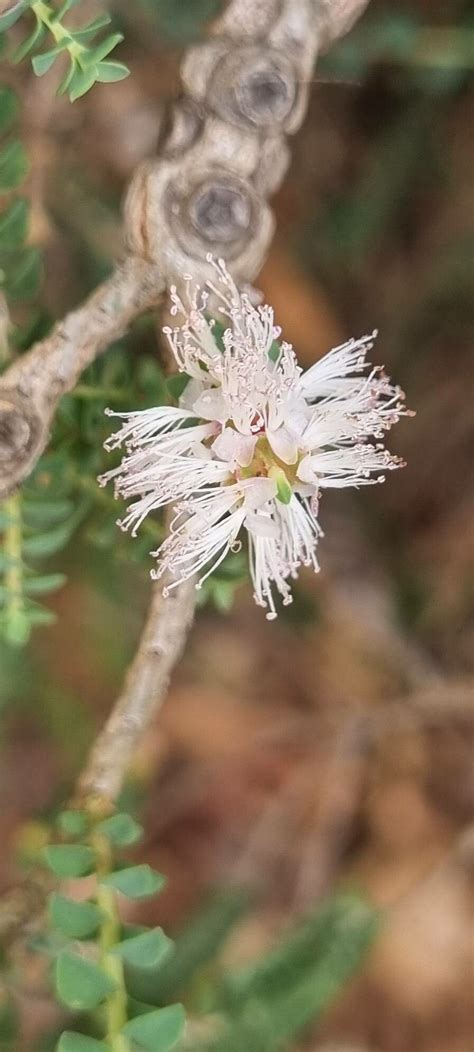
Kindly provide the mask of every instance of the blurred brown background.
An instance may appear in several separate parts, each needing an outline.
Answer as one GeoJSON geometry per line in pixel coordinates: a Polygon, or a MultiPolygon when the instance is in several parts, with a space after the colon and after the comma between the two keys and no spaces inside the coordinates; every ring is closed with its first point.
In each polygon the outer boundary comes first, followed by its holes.
{"type": "MultiPolygon", "coordinates": [[[[355,31],[317,67],[308,118],[294,142],[292,169],[275,203],[279,230],[259,283],[305,366],[339,341],[379,328],[376,358],[403,387],[416,416],[395,428],[389,445],[408,462],[383,485],[358,494],[329,492],[322,501],[321,575],[301,574],[294,603],[271,625],[254,606],[248,584],[239,587],[234,608],[224,615],[208,604],[201,612],[161,718],[137,755],[130,795],[146,818],[145,856],[169,876],[169,889],[154,907],[153,917],[171,932],[193,912],[207,887],[251,879],[264,888],[258,911],[249,913],[225,945],[224,960],[233,963],[263,952],[293,916],[344,883],[353,881],[388,912],[363,972],[300,1047],[309,1052],[471,1052],[473,1040],[469,959],[473,854],[472,809],[473,556],[471,451],[473,426],[469,297],[472,275],[472,99],[469,74],[470,5],[452,0],[373,1],[355,31]]],[[[127,544],[86,521],[73,545],[50,565],[68,571],[69,583],[51,602],[59,616],[56,627],[38,630],[26,652],[1,650],[1,883],[8,884],[41,835],[41,825],[66,796],[91,741],[112,702],[139,633],[146,604],[148,562],[130,560],[127,544]]],[[[133,70],[129,81],[97,88],[75,106],[53,99],[53,80],[24,76],[25,134],[33,164],[34,236],[45,252],[45,301],[53,317],[74,304],[105,272],[120,249],[120,199],[135,164],[155,150],[162,102],[177,90],[180,49],[200,32],[219,5],[199,0],[145,0],[131,4],[115,4],[126,38],[121,55],[133,70]]],[[[30,1024],[34,1049],[54,1018],[40,996],[30,1024]]],[[[141,353],[138,337],[129,353],[141,353]]]]}

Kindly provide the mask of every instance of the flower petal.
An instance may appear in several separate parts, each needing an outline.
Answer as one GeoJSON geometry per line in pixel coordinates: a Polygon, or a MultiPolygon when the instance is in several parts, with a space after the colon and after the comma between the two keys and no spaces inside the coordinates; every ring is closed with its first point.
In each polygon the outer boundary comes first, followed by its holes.
{"type": "Polygon", "coordinates": [[[277,524],[270,514],[260,511],[256,512],[252,512],[246,516],[243,524],[249,532],[256,536],[270,538],[278,539],[280,531],[277,524]]]}
{"type": "Polygon", "coordinates": [[[221,391],[214,388],[203,392],[195,401],[193,405],[193,410],[197,416],[205,420],[211,420],[223,421],[228,418],[228,410],[226,401],[221,391]]]}
{"type": "Polygon", "coordinates": [[[312,459],[311,455],[307,455],[301,460],[296,473],[298,478],[303,482],[314,486],[318,484],[318,477],[312,465],[312,459]]]}
{"type": "Polygon", "coordinates": [[[217,457],[223,460],[240,465],[242,467],[247,467],[251,462],[254,454],[255,446],[257,440],[257,436],[245,436],[231,428],[225,427],[214,441],[211,448],[217,457]]]}
{"type": "Polygon", "coordinates": [[[273,451],[279,459],[288,464],[292,464],[296,463],[298,455],[298,449],[296,440],[284,426],[275,431],[266,430],[266,436],[273,451]]]}
{"type": "Polygon", "coordinates": [[[277,488],[275,483],[272,479],[258,478],[248,480],[243,491],[244,497],[244,505],[247,511],[256,510],[261,507],[276,496],[277,488]]]}
{"type": "Polygon", "coordinates": [[[206,389],[206,385],[200,380],[192,376],[180,397],[179,402],[180,408],[194,411],[194,405],[198,398],[203,394],[206,389]]]}

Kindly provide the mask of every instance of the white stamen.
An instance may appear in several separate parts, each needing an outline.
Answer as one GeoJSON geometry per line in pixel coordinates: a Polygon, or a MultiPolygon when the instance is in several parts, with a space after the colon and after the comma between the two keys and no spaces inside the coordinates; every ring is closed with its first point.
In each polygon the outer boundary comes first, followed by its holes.
{"type": "Polygon", "coordinates": [[[196,574],[199,588],[230,552],[241,548],[240,532],[247,534],[250,570],[256,603],[267,608],[267,618],[276,618],[275,592],[286,605],[292,600],[290,583],[302,564],[320,570],[315,552],[322,533],[317,519],[319,496],[324,488],[366,485],[384,481],[384,473],[400,466],[401,461],[385,450],[380,440],[405,411],[401,389],[392,385],[381,369],[370,367],[366,360],[377,333],[340,345],[302,374],[291,345],[282,341],[275,356],[272,347],[281,334],[269,305],[254,306],[246,292],[240,293],[222,261],[207,257],[216,274],[204,291],[186,274],[184,295],[171,287],[171,315],[181,323],[164,329],[179,369],[192,377],[177,407],[163,406],[135,413],[119,414],[123,422],[120,430],[106,441],[106,449],[126,448],[121,464],[100,477],[101,484],[114,480],[116,495],[132,501],[120,525],[135,534],[146,516],[167,504],[176,505],[169,535],[155,554],[159,564],[152,576],[173,578],[165,592],[196,574]],[[208,317],[210,293],[225,327],[218,329],[214,318],[208,317]],[[273,477],[281,473],[285,465],[286,492],[279,491],[273,477]]]}

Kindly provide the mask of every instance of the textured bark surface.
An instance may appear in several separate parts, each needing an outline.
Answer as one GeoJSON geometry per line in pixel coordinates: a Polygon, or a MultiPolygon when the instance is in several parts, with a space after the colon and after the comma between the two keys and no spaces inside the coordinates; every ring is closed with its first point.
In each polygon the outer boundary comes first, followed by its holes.
{"type": "Polygon", "coordinates": [[[195,581],[191,579],[171,592],[167,598],[163,597],[161,584],[153,589],[149,612],[137,652],[128,671],[122,691],[105,726],[94,744],[78,785],[76,800],[77,806],[93,806],[95,799],[113,802],[120,792],[135,746],[166,696],[172,670],[180,658],[193,618],[195,603],[195,581]]]}

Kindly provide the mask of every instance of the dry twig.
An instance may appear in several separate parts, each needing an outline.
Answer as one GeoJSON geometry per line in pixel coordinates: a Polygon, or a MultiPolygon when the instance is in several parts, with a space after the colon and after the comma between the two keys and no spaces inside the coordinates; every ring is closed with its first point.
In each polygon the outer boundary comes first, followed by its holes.
{"type": "Polygon", "coordinates": [[[195,582],[191,579],[172,591],[167,599],[163,598],[161,586],[153,589],[148,616],[136,654],[128,671],[123,688],[109,718],[94,744],[78,785],[76,802],[79,807],[98,797],[106,802],[115,800],[120,790],[136,745],[166,695],[171,673],[183,650],[194,612],[195,582]]]}

